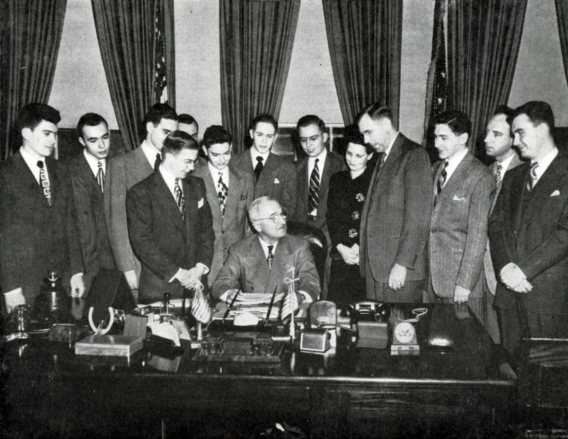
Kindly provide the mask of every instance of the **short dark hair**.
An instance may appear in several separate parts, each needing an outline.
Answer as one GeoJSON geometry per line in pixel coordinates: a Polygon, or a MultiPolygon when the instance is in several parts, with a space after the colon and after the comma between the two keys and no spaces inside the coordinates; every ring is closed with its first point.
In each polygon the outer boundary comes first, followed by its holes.
{"type": "Polygon", "coordinates": [[[468,116],[464,113],[460,111],[454,110],[448,110],[443,112],[436,117],[434,121],[434,125],[443,124],[448,125],[452,132],[457,135],[468,134],[468,136],[471,134],[472,126],[471,122],[468,116]]]}
{"type": "Polygon", "coordinates": [[[317,125],[323,134],[326,130],[326,126],[322,119],[320,118],[316,115],[305,115],[298,120],[297,125],[297,130],[298,132],[300,128],[309,126],[310,125],[317,125]]]}
{"type": "Polygon", "coordinates": [[[80,117],[77,127],[77,132],[79,137],[82,137],[83,133],[83,126],[96,126],[102,123],[104,123],[108,130],[108,124],[105,118],[100,115],[96,113],[86,113],[80,117]]]}
{"type": "Polygon", "coordinates": [[[183,124],[189,125],[194,124],[196,125],[197,129],[199,129],[199,125],[195,118],[193,116],[186,113],[183,113],[178,115],[178,123],[183,124]]]}
{"type": "Polygon", "coordinates": [[[20,131],[25,128],[29,128],[33,131],[43,120],[56,124],[60,123],[61,117],[59,111],[49,105],[40,103],[30,103],[21,108],[19,113],[17,126],[20,131]]]}
{"type": "Polygon", "coordinates": [[[211,125],[206,129],[204,133],[202,142],[205,147],[208,148],[215,144],[227,143],[232,144],[232,137],[230,133],[222,126],[218,125],[211,125]]]}
{"type": "Polygon", "coordinates": [[[255,130],[258,123],[267,123],[272,124],[272,125],[277,133],[278,129],[278,124],[275,118],[271,115],[267,113],[263,113],[261,114],[256,116],[253,120],[251,124],[251,130],[255,130]]]}
{"type": "Polygon", "coordinates": [[[372,153],[376,150],[370,145],[365,143],[364,137],[360,132],[357,126],[351,125],[345,128],[343,139],[345,144],[345,150],[347,150],[348,144],[351,143],[360,145],[364,146],[368,154],[372,153]]]}
{"type": "Polygon", "coordinates": [[[526,115],[535,126],[544,123],[548,125],[550,132],[555,128],[555,118],[551,106],[547,102],[541,101],[530,101],[516,108],[510,118],[510,125],[516,117],[523,114],[526,115]]]}
{"type": "Polygon", "coordinates": [[[168,119],[177,121],[178,117],[174,109],[166,104],[158,103],[160,104],[154,104],[146,114],[144,120],[144,127],[149,122],[156,126],[160,123],[162,119],[168,119]]]}
{"type": "Polygon", "coordinates": [[[199,151],[199,146],[196,140],[191,136],[185,132],[179,130],[175,130],[170,133],[164,140],[163,145],[163,152],[174,154],[184,149],[194,150],[199,151]]]}
{"type": "Polygon", "coordinates": [[[387,106],[379,102],[377,102],[366,107],[360,112],[356,119],[357,124],[363,115],[368,115],[372,119],[376,121],[381,120],[379,119],[385,118],[389,120],[393,123],[393,114],[391,109],[387,106]]]}
{"type": "MultiPolygon", "coordinates": [[[[514,110],[510,107],[506,105],[498,105],[493,113],[493,116],[502,115],[506,115],[507,119],[511,117],[513,113],[514,110]]],[[[509,120],[508,123],[510,124],[509,120]]]]}

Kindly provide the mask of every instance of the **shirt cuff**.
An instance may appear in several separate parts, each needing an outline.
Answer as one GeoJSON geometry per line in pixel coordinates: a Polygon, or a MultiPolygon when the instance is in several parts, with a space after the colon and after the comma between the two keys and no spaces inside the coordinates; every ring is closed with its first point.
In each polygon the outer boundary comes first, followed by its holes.
{"type": "Polygon", "coordinates": [[[299,290],[298,293],[299,294],[303,297],[304,301],[304,303],[311,303],[313,300],[312,296],[306,292],[301,290],[299,290]]]}
{"type": "Polygon", "coordinates": [[[199,267],[203,268],[203,275],[205,275],[209,273],[209,269],[205,264],[198,262],[196,265],[196,267],[199,267]]]}

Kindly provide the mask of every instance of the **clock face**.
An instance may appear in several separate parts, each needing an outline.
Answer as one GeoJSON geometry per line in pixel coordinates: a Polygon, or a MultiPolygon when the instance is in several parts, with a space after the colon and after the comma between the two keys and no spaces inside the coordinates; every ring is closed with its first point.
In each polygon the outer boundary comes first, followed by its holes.
{"type": "Polygon", "coordinates": [[[394,336],[397,341],[402,344],[406,344],[415,343],[416,338],[415,335],[416,335],[414,326],[408,322],[401,322],[395,326],[394,331],[394,336]]]}

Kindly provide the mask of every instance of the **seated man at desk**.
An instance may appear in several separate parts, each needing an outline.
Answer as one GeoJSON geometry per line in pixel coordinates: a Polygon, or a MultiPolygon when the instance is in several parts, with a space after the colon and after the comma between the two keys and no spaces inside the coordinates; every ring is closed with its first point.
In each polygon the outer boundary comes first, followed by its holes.
{"type": "Polygon", "coordinates": [[[248,210],[250,222],[257,233],[232,245],[225,263],[212,287],[212,296],[223,301],[231,301],[240,290],[243,294],[252,293],[276,294],[287,291],[288,286],[284,279],[291,277],[290,267],[295,267],[294,276],[298,280],[295,285],[299,301],[310,302],[318,299],[320,291],[320,282],[308,242],[300,237],[287,235],[286,214],[276,200],[263,196],[254,200],[248,210]]]}

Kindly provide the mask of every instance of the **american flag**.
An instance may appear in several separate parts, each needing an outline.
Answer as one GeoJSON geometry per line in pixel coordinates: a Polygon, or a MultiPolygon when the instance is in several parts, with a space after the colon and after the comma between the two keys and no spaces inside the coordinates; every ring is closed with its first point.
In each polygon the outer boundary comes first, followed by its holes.
{"type": "Polygon", "coordinates": [[[166,56],[166,50],[164,33],[165,31],[165,19],[161,1],[155,1],[155,7],[154,52],[154,58],[155,62],[154,71],[153,85],[155,102],[168,103],[167,77],[166,56]]]}
{"type": "Polygon", "coordinates": [[[191,312],[195,319],[199,322],[204,324],[208,323],[211,319],[212,312],[209,304],[203,292],[203,286],[195,288],[194,296],[191,305],[191,312]]]}
{"type": "Polygon", "coordinates": [[[291,277],[283,279],[288,286],[288,288],[283,301],[281,312],[281,319],[283,320],[287,317],[291,315],[299,308],[299,304],[297,296],[295,290],[295,281],[299,280],[299,278],[294,278],[295,267],[290,268],[291,273],[291,277]]]}

